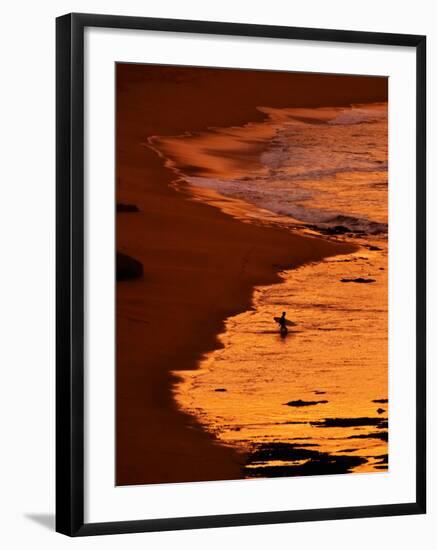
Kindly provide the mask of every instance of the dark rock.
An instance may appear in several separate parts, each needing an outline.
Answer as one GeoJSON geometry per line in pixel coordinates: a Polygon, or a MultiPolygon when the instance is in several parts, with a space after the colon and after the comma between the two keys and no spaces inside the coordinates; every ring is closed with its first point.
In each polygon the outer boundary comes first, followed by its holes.
{"type": "Polygon", "coordinates": [[[287,443],[264,443],[259,445],[256,449],[250,456],[250,462],[262,462],[274,460],[276,461],[281,460],[288,461],[295,460],[299,460],[311,458],[318,458],[325,453],[316,450],[303,448],[302,447],[287,443]]]}
{"type": "Polygon", "coordinates": [[[249,477],[284,477],[306,475],[335,474],[349,473],[351,469],[367,462],[365,458],[357,456],[339,455],[332,455],[325,452],[321,452],[311,449],[297,448],[296,445],[284,443],[266,443],[259,445],[256,449],[249,457],[248,463],[245,469],[245,475],[249,477]],[[290,465],[288,464],[271,466],[267,463],[271,461],[282,461],[286,462],[297,461],[302,461],[302,464],[290,465]]]}
{"type": "Polygon", "coordinates": [[[383,249],[377,246],[371,245],[367,246],[368,250],[373,251],[380,251],[383,249]]]}
{"type": "Polygon", "coordinates": [[[225,388],[217,388],[213,391],[218,392],[225,392],[228,390],[225,388]]]}
{"type": "Polygon", "coordinates": [[[371,433],[354,435],[348,436],[348,439],[379,439],[386,442],[388,441],[388,432],[377,432],[375,433],[371,433]]]}
{"type": "Polygon", "coordinates": [[[284,404],[285,405],[293,407],[298,407],[311,406],[315,405],[328,403],[328,401],[327,400],[313,401],[305,401],[298,399],[300,400],[291,401],[284,404]]]}
{"type": "Polygon", "coordinates": [[[314,392],[317,396],[318,395],[326,394],[326,391],[315,390],[314,392]]]}
{"type": "Polygon", "coordinates": [[[376,281],[375,279],[358,277],[359,278],[343,278],[342,277],[341,282],[345,282],[366,283],[372,283],[376,281]]]}
{"type": "Polygon", "coordinates": [[[370,426],[383,427],[387,420],[376,417],[358,417],[356,418],[327,418],[321,421],[317,421],[311,422],[312,427],[313,426],[326,428],[331,427],[353,427],[370,426]]]}
{"type": "MultiPolygon", "coordinates": [[[[368,461],[363,457],[343,455],[330,455],[326,454],[327,458],[323,458],[320,460],[310,460],[302,464],[293,466],[294,465],[262,466],[245,468],[244,472],[247,477],[275,478],[284,477],[322,475],[331,475],[351,473],[353,468],[364,464],[368,461]]],[[[375,468],[381,469],[385,469],[385,466],[375,466],[375,468]]]]}
{"type": "Polygon", "coordinates": [[[124,281],[139,278],[143,276],[143,266],[141,262],[123,253],[117,252],[116,257],[116,281],[124,281]]]}
{"type": "Polygon", "coordinates": [[[366,233],[362,230],[356,229],[339,224],[334,226],[321,225],[311,224],[305,224],[305,227],[311,230],[316,231],[322,234],[336,236],[336,235],[353,234],[357,237],[364,235],[366,233]]]}
{"type": "Polygon", "coordinates": [[[133,204],[131,204],[117,203],[116,208],[117,213],[124,213],[139,212],[139,210],[137,206],[133,204]]]}
{"type": "Polygon", "coordinates": [[[376,399],[371,401],[374,403],[379,403],[383,404],[384,403],[388,403],[388,399],[376,399]]]}
{"type": "Polygon", "coordinates": [[[348,227],[340,225],[337,225],[332,227],[328,227],[324,229],[324,233],[328,235],[342,235],[351,231],[348,227]]]}
{"type": "Polygon", "coordinates": [[[385,412],[386,412],[386,410],[382,408],[378,408],[376,412],[379,414],[381,414],[385,412]]]}

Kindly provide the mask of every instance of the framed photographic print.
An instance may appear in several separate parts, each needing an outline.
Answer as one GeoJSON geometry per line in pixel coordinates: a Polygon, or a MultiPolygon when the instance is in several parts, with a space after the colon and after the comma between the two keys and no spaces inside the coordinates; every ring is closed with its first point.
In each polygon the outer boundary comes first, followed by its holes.
{"type": "Polygon", "coordinates": [[[73,536],[425,513],[425,37],[421,36],[69,13],[57,19],[57,531],[73,536]]]}

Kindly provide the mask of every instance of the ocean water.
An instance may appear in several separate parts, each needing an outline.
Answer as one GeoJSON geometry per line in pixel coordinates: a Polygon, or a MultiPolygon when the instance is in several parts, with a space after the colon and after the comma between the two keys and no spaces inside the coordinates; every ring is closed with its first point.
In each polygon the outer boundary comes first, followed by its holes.
{"type": "Polygon", "coordinates": [[[174,387],[174,395],[180,407],[191,414],[224,444],[240,448],[247,456],[244,472],[247,477],[280,476],[382,471],[388,468],[388,167],[387,104],[365,104],[341,108],[287,109],[259,108],[265,115],[264,121],[231,128],[213,128],[201,133],[170,137],[153,136],[148,143],[175,172],[174,186],[189,186],[194,200],[206,201],[247,223],[277,224],[290,230],[358,244],[360,249],[352,254],[333,257],[295,269],[281,272],[282,283],[254,288],[252,309],[226,320],[225,331],[218,337],[223,347],[205,355],[196,371],[177,372],[181,382],[174,387]],[[284,339],[272,319],[283,311],[296,323],[284,339]]]}

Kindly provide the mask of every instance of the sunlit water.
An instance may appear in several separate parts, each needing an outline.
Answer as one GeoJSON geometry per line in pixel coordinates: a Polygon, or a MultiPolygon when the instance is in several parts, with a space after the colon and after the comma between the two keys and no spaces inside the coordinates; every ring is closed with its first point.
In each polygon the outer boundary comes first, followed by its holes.
{"type": "Polygon", "coordinates": [[[176,372],[182,381],[175,387],[175,399],[184,410],[194,415],[202,426],[225,444],[239,447],[247,453],[245,476],[299,475],[359,471],[380,471],[388,468],[388,429],[387,208],[387,105],[375,104],[332,109],[261,109],[266,115],[266,121],[228,129],[212,129],[201,134],[151,139],[149,143],[177,173],[176,186],[189,184],[197,200],[205,200],[231,214],[251,223],[276,223],[295,231],[320,233],[325,238],[353,242],[361,246],[357,253],[336,257],[282,272],[283,283],[255,288],[251,310],[227,319],[224,333],[219,338],[223,347],[206,355],[196,371],[176,372]],[[282,338],[272,319],[283,311],[297,324],[282,338]]]}

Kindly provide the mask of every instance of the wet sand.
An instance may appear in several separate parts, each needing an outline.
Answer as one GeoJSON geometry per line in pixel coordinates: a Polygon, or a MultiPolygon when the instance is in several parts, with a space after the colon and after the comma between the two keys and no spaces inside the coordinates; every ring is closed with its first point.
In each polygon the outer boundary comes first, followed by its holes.
{"type": "Polygon", "coordinates": [[[232,448],[221,445],[199,427],[193,418],[178,409],[173,398],[174,371],[195,369],[203,355],[219,346],[217,335],[223,331],[225,318],[250,309],[253,287],[279,282],[278,266],[297,266],[332,255],[353,252],[354,246],[294,234],[286,230],[242,222],[210,205],[194,200],[188,189],[175,189],[171,184],[175,174],[164,166],[163,160],[144,144],[151,135],[173,135],[214,126],[229,126],[263,118],[256,106],[266,104],[273,106],[312,106],[328,102],[333,105],[357,101],[379,101],[385,92],[385,82],[381,87],[380,96],[372,78],[334,80],[321,92],[316,90],[310,74],[306,76],[291,95],[284,75],[278,74],[268,86],[257,80],[257,86],[252,88],[250,75],[239,82],[235,71],[199,75],[188,69],[182,71],[169,68],[146,72],[136,65],[118,65],[117,124],[117,203],[134,204],[140,211],[118,212],[117,217],[117,250],[143,263],[144,275],[139,279],[117,283],[117,456],[116,485],[231,479],[243,477],[243,460],[232,448]]]}

